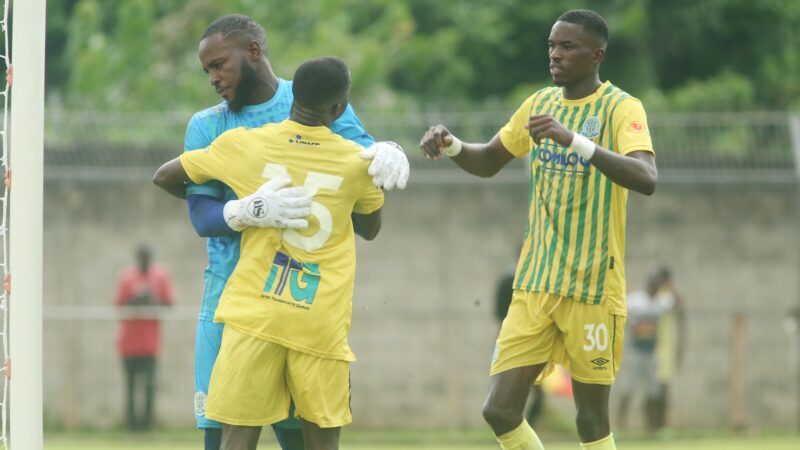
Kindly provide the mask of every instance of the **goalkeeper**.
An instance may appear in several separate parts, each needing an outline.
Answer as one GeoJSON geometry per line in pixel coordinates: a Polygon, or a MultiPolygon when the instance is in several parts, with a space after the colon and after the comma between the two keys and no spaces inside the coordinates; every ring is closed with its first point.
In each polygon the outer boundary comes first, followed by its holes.
{"type": "MultiPolygon", "coordinates": [[[[306,222],[299,219],[307,213],[296,191],[285,192],[280,184],[265,185],[257,193],[271,209],[264,217],[246,216],[243,202],[237,202],[233,191],[216,180],[202,185],[190,184],[173,189],[171,193],[180,197],[187,197],[191,222],[200,236],[207,237],[208,264],[204,276],[204,288],[196,334],[195,355],[195,385],[194,408],[198,428],[205,431],[205,450],[219,450],[222,424],[205,418],[205,404],[211,372],[218,353],[223,326],[212,322],[222,290],[238,261],[241,230],[248,226],[291,228],[303,227],[306,222]]],[[[264,29],[250,17],[239,15],[227,15],[213,22],[202,35],[199,47],[199,59],[211,85],[223,99],[221,103],[196,113],[188,123],[183,149],[190,151],[205,148],[218,136],[227,130],[243,126],[253,128],[287,119],[292,101],[292,82],[278,78],[273,71],[267,57],[266,35],[264,29]]],[[[368,170],[375,184],[385,189],[404,188],[408,177],[408,160],[398,147],[385,142],[376,143],[364,128],[349,105],[342,115],[331,127],[334,132],[367,148],[360,156],[364,159],[374,158],[368,170]]],[[[292,419],[272,427],[283,450],[303,450],[303,442],[298,422],[292,419]]]]}

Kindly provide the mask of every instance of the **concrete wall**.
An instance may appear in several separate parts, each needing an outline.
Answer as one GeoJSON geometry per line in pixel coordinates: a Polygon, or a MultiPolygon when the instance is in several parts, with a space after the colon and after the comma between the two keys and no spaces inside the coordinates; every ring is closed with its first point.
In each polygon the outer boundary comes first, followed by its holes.
{"type": "MultiPolygon", "coordinates": [[[[515,184],[412,185],[405,193],[388,193],[382,235],[372,243],[360,242],[351,344],[359,359],[352,367],[354,424],[365,427],[455,427],[481,425],[480,409],[488,384],[488,368],[497,328],[491,315],[495,280],[514,258],[526,217],[527,191],[525,180],[515,184]]],[[[647,270],[659,263],[669,264],[689,309],[688,355],[673,388],[672,422],[677,425],[714,427],[728,424],[732,316],[738,311],[747,317],[745,387],[748,425],[783,426],[795,424],[798,405],[796,343],[783,329],[786,312],[799,303],[797,197],[794,190],[785,188],[677,187],[662,187],[654,197],[629,196],[628,287],[639,288],[647,270]]],[[[154,245],[156,259],[171,268],[182,312],[163,322],[164,350],[159,363],[158,419],[168,426],[192,425],[194,313],[201,294],[201,275],[205,263],[204,242],[193,234],[183,202],[164,195],[147,182],[117,184],[48,182],[45,189],[45,407],[47,423],[68,426],[114,427],[122,422],[122,369],[115,352],[116,326],[110,307],[78,320],[57,305],[109,306],[112,301],[116,271],[133,260],[133,246],[141,240],[154,245]]]]}

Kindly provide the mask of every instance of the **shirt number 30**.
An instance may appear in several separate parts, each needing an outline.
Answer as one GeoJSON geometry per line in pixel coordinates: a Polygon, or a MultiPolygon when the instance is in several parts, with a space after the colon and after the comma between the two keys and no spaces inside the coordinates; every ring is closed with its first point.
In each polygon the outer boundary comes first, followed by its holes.
{"type": "MultiPolygon", "coordinates": [[[[311,205],[311,215],[317,218],[319,222],[319,230],[311,236],[305,236],[293,229],[284,230],[282,237],[285,242],[309,252],[316,250],[322,247],[329,238],[333,229],[333,221],[331,211],[320,203],[314,201],[311,205]]],[[[303,186],[312,196],[316,195],[321,188],[335,191],[339,190],[343,181],[343,177],[315,172],[308,172],[303,186]]],[[[273,178],[279,176],[289,177],[286,167],[278,164],[266,164],[262,176],[266,178],[273,178]]]]}
{"type": "Polygon", "coordinates": [[[602,324],[587,324],[583,326],[586,333],[586,339],[587,343],[583,346],[583,350],[587,352],[595,350],[602,351],[607,350],[609,337],[608,334],[608,330],[605,324],[601,323],[602,324]]]}

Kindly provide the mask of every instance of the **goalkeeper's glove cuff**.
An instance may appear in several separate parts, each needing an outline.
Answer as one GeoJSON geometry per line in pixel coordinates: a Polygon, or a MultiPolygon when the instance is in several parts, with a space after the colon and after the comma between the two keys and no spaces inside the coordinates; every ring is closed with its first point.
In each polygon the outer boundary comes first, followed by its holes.
{"type": "Polygon", "coordinates": [[[240,232],[247,227],[244,217],[244,200],[230,200],[224,205],[223,212],[224,219],[227,225],[234,231],[240,232]]]}

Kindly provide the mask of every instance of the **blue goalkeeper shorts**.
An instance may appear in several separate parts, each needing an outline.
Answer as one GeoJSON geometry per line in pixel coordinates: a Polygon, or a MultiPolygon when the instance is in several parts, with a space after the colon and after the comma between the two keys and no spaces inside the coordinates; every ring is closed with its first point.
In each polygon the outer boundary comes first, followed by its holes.
{"type": "MultiPolygon", "coordinates": [[[[197,325],[195,347],[195,385],[194,410],[198,429],[205,429],[211,428],[222,429],[222,423],[204,418],[209,383],[215,361],[220,349],[223,328],[223,324],[218,324],[208,320],[200,319],[197,325]]],[[[293,429],[301,429],[300,420],[294,418],[294,408],[292,404],[288,419],[272,425],[275,427],[293,429]]]]}

